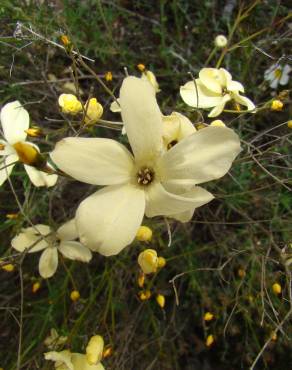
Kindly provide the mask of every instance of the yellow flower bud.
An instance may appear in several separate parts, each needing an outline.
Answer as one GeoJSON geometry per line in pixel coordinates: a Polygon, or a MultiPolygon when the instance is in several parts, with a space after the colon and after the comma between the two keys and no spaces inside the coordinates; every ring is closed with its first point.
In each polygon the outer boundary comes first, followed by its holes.
{"type": "Polygon", "coordinates": [[[271,110],[277,111],[281,111],[283,108],[284,104],[279,100],[273,100],[271,104],[271,110]]]}
{"type": "Polygon", "coordinates": [[[105,80],[109,82],[112,81],[113,77],[112,72],[108,71],[109,72],[106,72],[105,76],[105,80]]]}
{"type": "Polygon", "coordinates": [[[142,288],[143,288],[145,281],[145,275],[144,273],[140,273],[138,279],[138,281],[137,282],[139,287],[142,288]]]}
{"type": "Polygon", "coordinates": [[[165,296],[161,294],[158,294],[156,297],[156,301],[158,305],[162,308],[164,308],[165,304],[165,296]]]}
{"type": "Polygon", "coordinates": [[[274,283],[272,286],[272,288],[273,292],[277,295],[281,294],[282,290],[282,288],[280,284],[278,283],[274,283]]]}
{"type": "Polygon", "coordinates": [[[104,341],[102,337],[100,335],[96,335],[91,337],[86,348],[86,359],[89,365],[95,365],[101,361],[103,354],[104,345],[104,341]]]}
{"type": "Polygon", "coordinates": [[[147,249],[145,250],[139,254],[138,259],[138,263],[145,274],[149,274],[154,273],[157,271],[158,265],[158,260],[157,253],[155,250],[151,249],[147,249]]]}
{"type": "Polygon", "coordinates": [[[24,142],[18,142],[14,144],[13,145],[13,146],[17,153],[20,162],[24,163],[25,164],[37,167],[44,165],[45,161],[44,159],[36,148],[31,144],[24,142]]]}
{"type": "Polygon", "coordinates": [[[67,47],[68,46],[72,43],[71,42],[68,36],[64,34],[64,35],[61,36],[60,39],[63,45],[67,47]]]}
{"type": "Polygon", "coordinates": [[[288,128],[292,129],[292,120],[289,120],[287,123],[288,128]]]}
{"type": "Polygon", "coordinates": [[[15,267],[14,265],[9,263],[10,264],[5,264],[1,266],[2,270],[6,271],[7,272],[13,272],[15,268],[15,267]]]}
{"type": "Polygon", "coordinates": [[[272,331],[270,335],[271,339],[271,340],[276,341],[277,339],[277,333],[273,331],[272,331]]]}
{"type": "Polygon", "coordinates": [[[158,257],[158,268],[162,269],[160,268],[162,268],[166,265],[166,261],[164,257],[158,257]]]}
{"type": "Polygon", "coordinates": [[[244,278],[246,274],[245,270],[243,268],[239,268],[237,272],[237,273],[240,278],[244,278]]]}
{"type": "Polygon", "coordinates": [[[226,37],[223,35],[219,35],[217,36],[216,37],[214,41],[215,45],[215,46],[219,48],[223,48],[227,45],[228,41],[226,37]]]}
{"type": "Polygon", "coordinates": [[[74,302],[79,300],[80,296],[80,295],[79,291],[75,290],[73,290],[70,294],[70,299],[74,302]]]}
{"type": "Polygon", "coordinates": [[[139,297],[141,301],[149,300],[151,296],[151,291],[149,290],[144,290],[146,291],[142,291],[138,293],[139,297]]]}
{"type": "Polygon", "coordinates": [[[104,349],[102,356],[102,358],[106,358],[112,355],[113,351],[113,348],[111,347],[107,347],[109,348],[104,349]]]}
{"type": "Polygon", "coordinates": [[[30,128],[24,131],[28,134],[28,136],[34,137],[38,137],[42,135],[43,133],[41,128],[37,127],[34,127],[30,128]]]}
{"type": "Polygon", "coordinates": [[[32,286],[32,293],[35,293],[39,290],[41,286],[40,282],[35,282],[32,286]]]}
{"type": "Polygon", "coordinates": [[[215,340],[213,335],[211,334],[207,336],[206,341],[206,343],[205,341],[207,347],[213,346],[211,345],[213,344],[215,340]]]}
{"type": "Polygon", "coordinates": [[[102,105],[98,102],[96,98],[91,98],[86,102],[85,109],[86,115],[84,120],[85,124],[89,124],[88,125],[96,123],[99,120],[103,113],[103,109],[102,105]]]}
{"type": "Polygon", "coordinates": [[[6,214],[6,218],[11,220],[16,219],[19,217],[19,213],[9,213],[11,214],[6,214]]]}
{"type": "Polygon", "coordinates": [[[210,123],[210,126],[221,127],[226,127],[226,126],[223,121],[218,119],[219,120],[215,120],[210,123]]]}
{"type": "Polygon", "coordinates": [[[71,94],[61,94],[59,97],[58,101],[59,105],[60,106],[63,113],[66,113],[74,115],[82,111],[82,105],[75,95],[71,94]]]}
{"type": "Polygon", "coordinates": [[[204,321],[208,321],[206,322],[213,320],[214,316],[211,312],[206,312],[204,315],[204,321]]]}
{"type": "Polygon", "coordinates": [[[139,241],[147,242],[151,241],[153,232],[152,231],[149,227],[145,226],[140,226],[138,230],[136,235],[136,239],[139,241]]]}
{"type": "Polygon", "coordinates": [[[144,72],[146,68],[144,64],[141,63],[137,65],[137,67],[140,72],[144,72]]]}

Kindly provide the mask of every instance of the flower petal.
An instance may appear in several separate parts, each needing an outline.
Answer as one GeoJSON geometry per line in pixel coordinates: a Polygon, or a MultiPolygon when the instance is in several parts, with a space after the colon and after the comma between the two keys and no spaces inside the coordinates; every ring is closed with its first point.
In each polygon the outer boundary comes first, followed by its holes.
{"type": "Polygon", "coordinates": [[[90,250],[81,244],[81,243],[73,241],[62,241],[58,247],[59,251],[67,258],[78,261],[84,262],[88,262],[92,259],[92,254],[90,250]]]}
{"type": "Polygon", "coordinates": [[[50,247],[45,249],[41,255],[39,262],[39,272],[42,277],[46,279],[52,277],[55,273],[57,269],[58,263],[58,252],[56,247],[50,247]]]}
{"type": "Polygon", "coordinates": [[[11,164],[18,160],[18,156],[16,154],[12,154],[5,157],[1,158],[0,163],[0,186],[5,182],[10,175],[12,171],[15,164],[11,164]]]}
{"type": "Polygon", "coordinates": [[[240,82],[236,81],[229,81],[227,84],[227,90],[233,92],[233,91],[237,92],[239,91],[243,93],[244,92],[244,88],[242,84],[240,82]]]}
{"type": "Polygon", "coordinates": [[[152,217],[160,215],[168,216],[187,211],[191,210],[209,202],[214,198],[212,194],[200,187],[195,187],[191,190],[181,195],[177,195],[173,193],[167,192],[161,183],[157,182],[150,186],[148,191],[146,193],[146,210],[145,212],[147,217],[152,217]]]}
{"type": "Polygon", "coordinates": [[[27,253],[32,253],[37,252],[44,249],[48,247],[48,241],[41,236],[46,236],[50,234],[51,230],[49,226],[41,224],[38,224],[33,227],[22,229],[22,231],[12,239],[11,244],[13,248],[20,252],[22,252],[27,249],[34,245],[27,253]]]}
{"type": "Polygon", "coordinates": [[[103,364],[99,363],[96,365],[91,365],[87,362],[86,357],[85,355],[77,353],[72,353],[72,357],[71,357],[73,365],[74,365],[74,370],[104,370],[103,364]]]}
{"type": "Polygon", "coordinates": [[[27,111],[22,107],[20,101],[13,101],[15,102],[8,103],[2,108],[1,113],[1,122],[5,139],[12,145],[13,144],[19,141],[25,141],[27,135],[25,131],[29,128],[29,115],[27,111]]]}
{"type": "Polygon", "coordinates": [[[129,185],[123,185],[121,186],[110,186],[96,192],[84,200],[80,205],[76,213],[76,223],[81,242],[93,251],[97,251],[106,256],[115,255],[132,242],[142,221],[145,208],[145,198],[144,191],[136,187],[129,185]]]}
{"type": "Polygon", "coordinates": [[[198,184],[219,178],[226,174],[232,165],[232,162],[241,150],[239,137],[234,131],[226,127],[215,127],[209,126],[192,134],[173,147],[161,157],[158,163],[158,169],[161,181],[166,181],[175,180],[176,183],[187,180],[192,184],[198,184]]]}
{"type": "Polygon", "coordinates": [[[254,104],[249,98],[242,96],[238,94],[233,94],[233,97],[235,101],[242,105],[246,106],[249,111],[251,111],[255,109],[255,105],[254,104]]]}
{"type": "Polygon", "coordinates": [[[199,79],[202,84],[209,90],[213,92],[213,93],[220,94],[222,93],[223,85],[222,87],[223,82],[222,77],[223,77],[222,73],[219,69],[213,68],[204,68],[200,70],[199,75],[199,79]]]}
{"type": "Polygon", "coordinates": [[[75,218],[72,219],[68,221],[60,227],[58,228],[57,232],[57,236],[63,241],[70,241],[74,240],[78,238],[78,234],[75,221],[75,218]]]}
{"type": "Polygon", "coordinates": [[[39,187],[45,186],[47,187],[51,187],[55,185],[57,181],[58,177],[58,175],[54,174],[49,174],[45,172],[39,170],[34,167],[24,164],[24,167],[30,179],[34,186],[39,187]]]}
{"type": "Polygon", "coordinates": [[[229,94],[227,94],[223,96],[221,101],[218,105],[214,107],[208,115],[208,117],[215,117],[221,114],[224,109],[226,103],[231,100],[231,98],[229,94]]]}
{"type": "Polygon", "coordinates": [[[58,142],[53,152],[49,155],[60,169],[74,178],[85,183],[100,185],[108,185],[124,183],[129,181],[133,167],[133,158],[129,151],[124,146],[113,140],[100,138],[66,138],[58,142]]]}
{"type": "Polygon", "coordinates": [[[214,93],[209,90],[201,83],[199,79],[196,79],[195,82],[193,81],[188,82],[180,88],[180,94],[184,102],[188,105],[192,107],[199,108],[209,108],[217,105],[221,103],[222,99],[222,95],[214,93]]]}
{"type": "MultiPolygon", "coordinates": [[[[53,361],[59,364],[58,367],[61,369],[75,370],[71,360],[72,359],[72,355],[69,350],[65,350],[60,352],[53,351],[45,353],[44,354],[45,359],[53,361]],[[66,367],[62,366],[65,365],[66,367]]],[[[55,368],[57,368],[56,365],[55,368]]]]}
{"type": "Polygon", "coordinates": [[[15,150],[9,143],[4,140],[1,140],[0,138],[0,144],[3,148],[4,149],[0,149],[0,156],[7,156],[13,154],[15,154],[15,150]]]}
{"type": "Polygon", "coordinates": [[[136,159],[138,161],[150,160],[156,157],[162,149],[162,115],[157,103],[153,87],[148,82],[138,78],[131,76],[124,79],[120,92],[121,113],[130,144],[136,159]]]}

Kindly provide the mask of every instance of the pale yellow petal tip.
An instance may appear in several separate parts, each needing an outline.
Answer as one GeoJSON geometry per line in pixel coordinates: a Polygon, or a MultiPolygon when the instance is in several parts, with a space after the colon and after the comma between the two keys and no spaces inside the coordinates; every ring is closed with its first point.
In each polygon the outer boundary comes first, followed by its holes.
{"type": "Polygon", "coordinates": [[[282,101],[278,100],[273,100],[271,104],[271,110],[276,111],[281,111],[283,109],[284,105],[282,101]]]}
{"type": "Polygon", "coordinates": [[[147,242],[151,241],[153,233],[151,229],[149,227],[145,226],[141,225],[143,226],[140,226],[137,232],[136,237],[136,238],[138,241],[147,242]]]}
{"type": "Polygon", "coordinates": [[[272,289],[274,293],[274,294],[278,295],[281,294],[282,290],[282,288],[280,284],[279,283],[275,283],[272,285],[272,289]]]}
{"type": "Polygon", "coordinates": [[[86,114],[84,120],[85,124],[89,125],[94,124],[100,119],[103,113],[103,109],[102,105],[98,102],[96,98],[91,98],[86,102],[85,109],[86,114]]]}
{"type": "Polygon", "coordinates": [[[223,121],[218,119],[219,120],[215,120],[210,123],[210,126],[215,127],[226,127],[226,126],[223,121]]]}
{"type": "Polygon", "coordinates": [[[142,270],[144,274],[149,274],[154,273],[157,271],[158,265],[158,259],[157,252],[153,249],[147,249],[145,250],[139,254],[138,259],[138,263],[142,270]]]}
{"type": "Polygon", "coordinates": [[[78,100],[76,96],[72,94],[61,94],[59,97],[58,101],[59,105],[60,106],[63,113],[71,114],[74,115],[82,111],[82,103],[78,100]]]}
{"type": "Polygon", "coordinates": [[[205,343],[207,347],[210,347],[214,344],[215,340],[214,336],[211,334],[207,336],[205,343]]]}
{"type": "Polygon", "coordinates": [[[208,322],[213,320],[214,318],[214,314],[210,312],[206,312],[204,315],[204,321],[208,322]]]}
{"type": "Polygon", "coordinates": [[[159,307],[163,309],[165,305],[166,299],[165,301],[165,296],[161,294],[158,294],[156,297],[156,301],[159,306],[159,307]]]}
{"type": "Polygon", "coordinates": [[[70,299],[74,302],[78,301],[80,299],[80,295],[79,291],[75,290],[73,290],[70,294],[70,299]]]}
{"type": "Polygon", "coordinates": [[[103,356],[104,344],[103,336],[97,335],[91,337],[86,348],[86,359],[89,365],[95,365],[100,362],[103,356]]]}

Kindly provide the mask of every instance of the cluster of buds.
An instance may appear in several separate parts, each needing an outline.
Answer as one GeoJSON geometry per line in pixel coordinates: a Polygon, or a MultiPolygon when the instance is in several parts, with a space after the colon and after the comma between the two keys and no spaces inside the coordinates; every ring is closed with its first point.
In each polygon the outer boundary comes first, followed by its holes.
{"type": "Polygon", "coordinates": [[[159,257],[157,254],[156,250],[152,249],[147,249],[145,250],[139,254],[138,259],[138,263],[142,270],[144,274],[149,274],[156,273],[158,269],[160,269],[164,267],[166,263],[165,259],[163,257],[159,257]]]}

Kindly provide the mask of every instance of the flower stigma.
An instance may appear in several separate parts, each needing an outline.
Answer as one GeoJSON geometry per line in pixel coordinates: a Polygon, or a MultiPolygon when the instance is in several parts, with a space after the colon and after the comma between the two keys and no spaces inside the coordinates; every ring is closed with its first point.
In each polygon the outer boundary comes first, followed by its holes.
{"type": "Polygon", "coordinates": [[[151,168],[145,167],[139,170],[137,174],[137,181],[139,185],[149,185],[154,179],[154,172],[151,168]]]}

